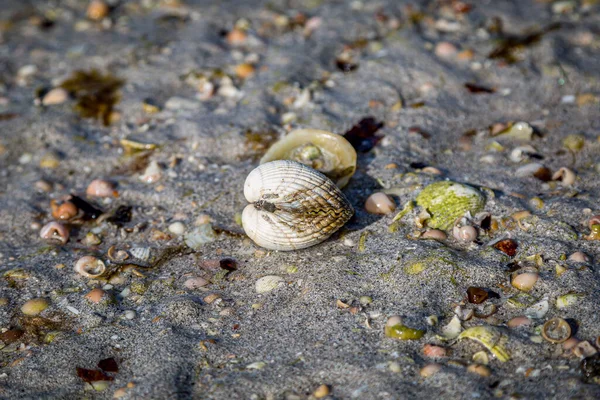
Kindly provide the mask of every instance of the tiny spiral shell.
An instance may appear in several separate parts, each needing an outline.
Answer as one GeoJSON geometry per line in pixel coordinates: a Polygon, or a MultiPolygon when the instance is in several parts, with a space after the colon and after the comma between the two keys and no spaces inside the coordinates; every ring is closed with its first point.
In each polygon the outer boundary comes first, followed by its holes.
{"type": "Polygon", "coordinates": [[[249,204],[244,210],[242,216],[242,224],[248,236],[257,244],[268,249],[288,251],[306,248],[324,241],[348,221],[354,213],[349,202],[337,186],[328,178],[319,172],[298,162],[287,160],[279,160],[262,164],[251,172],[246,179],[244,186],[244,194],[249,204]]]}

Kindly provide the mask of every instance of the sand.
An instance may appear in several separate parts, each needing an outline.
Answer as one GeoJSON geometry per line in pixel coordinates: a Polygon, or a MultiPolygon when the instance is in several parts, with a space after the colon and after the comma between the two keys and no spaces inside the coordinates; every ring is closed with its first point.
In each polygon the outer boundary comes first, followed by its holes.
{"type": "Polygon", "coordinates": [[[587,240],[589,217],[600,213],[600,58],[599,5],[586,2],[505,1],[473,3],[469,12],[457,2],[355,1],[182,1],[178,8],[160,1],[118,2],[100,22],[86,18],[86,1],[3,1],[0,13],[0,268],[0,329],[24,333],[1,350],[0,398],[12,399],[126,398],[131,399],[305,399],[325,383],[331,399],[466,398],[600,398],[600,385],[583,382],[579,357],[540,337],[540,326],[553,317],[565,318],[575,327],[573,336],[594,345],[599,334],[599,241],[587,240]],[[383,137],[371,150],[359,153],[358,170],[344,191],[357,213],[343,229],[323,244],[296,252],[264,251],[247,239],[237,221],[244,206],[243,181],[272,141],[295,127],[312,127],[342,134],[367,116],[385,125],[375,134],[383,137]],[[393,215],[377,216],[364,212],[364,202],[375,190],[392,192],[399,211],[427,184],[444,178],[475,186],[487,196],[485,208],[500,225],[494,232],[482,232],[475,243],[421,241],[413,210],[390,232],[393,215]],[[112,180],[119,197],[87,200],[105,212],[131,206],[131,220],[118,225],[105,219],[70,224],[70,239],[64,246],[40,239],[40,227],[52,220],[50,202],[74,193],[84,199],[87,185],[95,178],[112,180]],[[41,95],[81,71],[95,70],[124,80],[109,127],[97,119],[81,118],[73,98],[57,105],[39,106],[41,95]],[[500,296],[486,301],[499,309],[490,319],[472,318],[462,322],[463,329],[479,325],[494,326],[506,336],[510,360],[501,362],[474,340],[441,340],[441,328],[451,320],[456,307],[475,309],[465,298],[470,286],[487,288],[500,296]],[[531,304],[548,299],[549,309],[528,327],[507,329],[506,322],[527,312],[507,301],[520,293],[510,285],[510,270],[518,263],[538,268],[540,277],[524,301],[531,304]],[[217,240],[191,249],[167,227],[180,220],[188,233],[209,217],[217,240]],[[572,186],[517,174],[518,169],[534,161],[554,172],[565,166],[578,175],[572,186]],[[515,54],[517,61],[488,57],[502,43],[542,31],[557,21],[561,24],[515,54]],[[100,257],[114,273],[110,281],[79,276],[72,267],[85,254],[100,257]],[[391,315],[402,315],[405,325],[427,331],[421,340],[401,341],[384,336],[384,324],[391,315]],[[107,255],[110,246],[125,250],[150,248],[151,256],[147,264],[120,268],[107,255]],[[537,132],[529,141],[490,134],[491,124],[525,121],[537,132]],[[76,367],[97,370],[99,360],[115,358],[119,371],[103,374],[113,380],[91,385],[77,375],[76,367]],[[144,157],[126,155],[121,140],[125,138],[158,145],[144,157]],[[24,317],[20,308],[28,299],[46,297],[51,305],[37,317],[24,317]],[[475,353],[483,351],[489,355],[489,378],[466,371],[475,353]],[[254,282],[267,275],[281,276],[283,283],[271,292],[257,294],[254,282]],[[513,238],[519,245],[513,258],[488,245],[499,238],[513,238]],[[427,342],[447,347],[449,357],[433,361],[421,352],[427,342]],[[156,183],[140,180],[148,161],[157,161],[161,172],[156,183]],[[570,292],[583,294],[574,305],[558,310],[555,298],[570,292]],[[434,361],[443,365],[438,374],[422,379],[419,370],[434,361]],[[235,77],[235,65],[254,64],[254,74],[244,79],[235,77]],[[105,299],[93,304],[84,296],[96,287],[105,287],[105,299]],[[586,266],[564,260],[578,250],[592,259],[586,266]],[[248,32],[242,44],[226,39],[234,26],[248,32]],[[581,149],[565,148],[564,139],[573,134],[584,141],[581,149]],[[510,159],[514,148],[532,146],[529,157],[510,159]],[[221,270],[219,259],[234,259],[235,271],[221,270]],[[509,216],[525,210],[532,214],[519,224],[509,216]],[[419,274],[406,273],[416,261],[428,267],[419,274]],[[83,240],[90,231],[102,240],[95,246],[83,240]],[[471,93],[465,83],[482,86],[483,93],[471,93]],[[438,168],[441,176],[421,171],[425,165],[438,168]],[[427,325],[430,316],[437,316],[438,325],[427,325]],[[360,296],[369,296],[373,302],[360,304],[360,296]]]}

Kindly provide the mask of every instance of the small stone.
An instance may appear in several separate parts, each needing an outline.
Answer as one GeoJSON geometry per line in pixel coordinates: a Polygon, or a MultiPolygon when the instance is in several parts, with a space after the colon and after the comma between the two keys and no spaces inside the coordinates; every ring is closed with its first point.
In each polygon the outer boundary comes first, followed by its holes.
{"type": "Polygon", "coordinates": [[[236,29],[233,29],[227,34],[226,39],[229,44],[234,45],[238,45],[242,44],[246,41],[247,37],[247,35],[243,30],[235,28],[236,29]]]}
{"type": "Polygon", "coordinates": [[[516,254],[518,245],[517,242],[511,239],[505,239],[498,242],[497,242],[492,246],[495,248],[501,251],[511,257],[514,257],[516,254]]]}
{"type": "Polygon", "coordinates": [[[384,215],[389,214],[395,211],[396,207],[395,203],[389,196],[384,193],[380,192],[376,192],[369,196],[365,203],[365,207],[366,211],[372,214],[377,214],[384,215]]]}
{"type": "Polygon", "coordinates": [[[530,272],[527,272],[514,275],[511,281],[512,286],[518,289],[523,291],[527,291],[531,290],[537,281],[539,276],[537,273],[530,272]]]}
{"type": "Polygon", "coordinates": [[[491,376],[491,372],[490,368],[484,365],[478,364],[472,364],[467,367],[467,371],[481,376],[483,377],[487,377],[491,376]]]}
{"type": "Polygon", "coordinates": [[[445,59],[449,59],[455,57],[458,51],[457,47],[453,44],[449,42],[440,42],[436,44],[434,51],[435,55],[440,58],[445,59]]]}
{"type": "Polygon", "coordinates": [[[439,241],[443,241],[447,239],[447,237],[446,233],[440,230],[436,229],[427,229],[421,236],[422,239],[431,239],[439,241]]]}
{"type": "Polygon", "coordinates": [[[255,74],[255,69],[253,65],[248,63],[243,63],[236,66],[235,71],[236,76],[241,79],[246,79],[255,74]]]}
{"type": "Polygon", "coordinates": [[[359,299],[359,303],[364,306],[368,305],[368,304],[372,303],[373,300],[372,299],[370,296],[361,296],[359,299]]]}
{"type": "Polygon", "coordinates": [[[268,275],[257,280],[255,284],[255,288],[256,292],[260,294],[269,292],[283,285],[285,281],[282,277],[277,276],[273,275],[268,275]]]}
{"type": "Polygon", "coordinates": [[[185,231],[185,225],[181,222],[177,221],[172,223],[168,226],[168,230],[172,233],[179,236],[180,235],[182,235],[185,231]]]}
{"type": "Polygon", "coordinates": [[[209,281],[201,277],[194,277],[187,279],[184,283],[184,287],[191,290],[197,289],[206,286],[210,283],[209,281]]]}
{"type": "Polygon", "coordinates": [[[96,304],[100,302],[106,293],[105,292],[105,291],[100,288],[96,288],[87,293],[85,297],[85,298],[91,302],[96,304]]]}
{"type": "Polygon", "coordinates": [[[434,375],[439,372],[442,368],[441,364],[433,363],[432,364],[428,364],[421,369],[420,372],[420,376],[424,378],[430,377],[434,375]]]}
{"type": "Polygon", "coordinates": [[[218,299],[222,298],[221,297],[219,294],[213,293],[204,297],[203,300],[205,303],[210,304],[212,303],[218,299]]]}
{"type": "Polygon", "coordinates": [[[510,328],[517,328],[531,325],[532,322],[531,319],[525,316],[520,316],[513,318],[507,322],[507,326],[510,328]]]}
{"type": "Polygon", "coordinates": [[[129,320],[130,320],[134,319],[136,315],[135,311],[131,310],[127,310],[126,312],[125,310],[124,317],[129,320]]]}
{"type": "Polygon", "coordinates": [[[324,398],[325,397],[329,395],[330,391],[328,386],[324,384],[322,384],[313,392],[313,396],[318,399],[324,398]]]}
{"type": "Polygon", "coordinates": [[[38,315],[50,306],[49,301],[44,298],[36,298],[30,300],[23,304],[21,308],[22,313],[26,315],[33,316],[38,315]]]}
{"type": "Polygon", "coordinates": [[[151,161],[146,168],[140,178],[141,181],[149,184],[154,183],[160,180],[162,176],[162,169],[159,164],[155,161],[151,161]]]}
{"type": "Polygon", "coordinates": [[[110,10],[108,5],[104,1],[100,0],[92,0],[88,6],[86,13],[87,17],[92,20],[97,21],[101,20],[107,16],[110,10]]]}
{"type": "Polygon", "coordinates": [[[110,197],[115,196],[116,192],[112,183],[108,181],[100,179],[94,179],[89,185],[86,190],[87,196],[94,197],[110,197]]]}
{"type": "Polygon", "coordinates": [[[68,92],[62,88],[54,88],[44,95],[42,102],[43,106],[48,106],[61,104],[68,100],[69,96],[68,92]]]}
{"type": "Polygon", "coordinates": [[[437,358],[442,358],[447,356],[447,351],[445,347],[435,345],[427,344],[423,347],[423,353],[426,357],[437,358]]]}

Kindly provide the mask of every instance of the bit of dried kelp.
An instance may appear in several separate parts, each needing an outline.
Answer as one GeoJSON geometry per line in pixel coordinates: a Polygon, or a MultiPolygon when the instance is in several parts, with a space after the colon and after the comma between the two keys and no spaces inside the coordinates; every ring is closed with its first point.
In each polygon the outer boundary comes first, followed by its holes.
{"type": "Polygon", "coordinates": [[[97,70],[94,69],[88,72],[84,71],[75,71],[71,78],[62,83],[61,87],[68,91],[77,101],[74,109],[84,118],[94,118],[102,121],[105,126],[110,125],[113,108],[120,100],[119,88],[124,84],[124,81],[109,74],[104,75],[97,70]]]}
{"type": "Polygon", "coordinates": [[[502,59],[509,64],[512,64],[521,61],[520,53],[528,46],[538,43],[545,34],[560,28],[560,23],[554,23],[543,29],[529,34],[521,36],[506,36],[501,39],[500,45],[493,50],[488,56],[490,59],[502,59]]]}
{"type": "Polygon", "coordinates": [[[465,85],[466,89],[471,93],[478,94],[487,93],[485,94],[495,93],[495,88],[491,88],[484,86],[479,85],[472,83],[467,82],[465,85]]]}
{"type": "Polygon", "coordinates": [[[343,135],[358,152],[369,152],[384,136],[376,136],[375,134],[384,124],[376,121],[373,117],[366,117],[361,120],[343,135]]]}
{"type": "Polygon", "coordinates": [[[106,372],[109,372],[118,373],[119,371],[118,365],[115,359],[111,357],[111,358],[104,359],[99,361],[98,363],[98,367],[102,370],[106,372]]]}
{"type": "Polygon", "coordinates": [[[80,210],[84,213],[83,219],[95,219],[101,215],[103,211],[97,208],[88,202],[81,198],[77,196],[72,194],[69,200],[80,210]]]}
{"type": "Polygon", "coordinates": [[[130,222],[132,218],[132,207],[130,206],[121,205],[115,210],[111,214],[106,220],[106,221],[114,224],[119,227],[121,227],[130,222]]]}
{"type": "Polygon", "coordinates": [[[17,117],[19,115],[15,113],[0,113],[0,121],[5,121],[13,119],[17,117]]]}
{"type": "Polygon", "coordinates": [[[17,341],[22,337],[25,332],[23,330],[19,329],[10,329],[0,334],[0,340],[6,345],[13,343],[17,341]]]}
{"type": "Polygon", "coordinates": [[[87,383],[90,383],[98,381],[113,381],[115,377],[112,377],[100,370],[95,370],[76,367],[77,376],[87,383]]]}

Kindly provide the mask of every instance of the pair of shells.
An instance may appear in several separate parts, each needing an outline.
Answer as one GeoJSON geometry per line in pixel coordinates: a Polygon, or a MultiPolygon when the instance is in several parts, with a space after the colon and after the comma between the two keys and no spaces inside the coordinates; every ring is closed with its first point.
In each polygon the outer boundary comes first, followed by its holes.
{"type": "Polygon", "coordinates": [[[260,165],[249,174],[244,185],[244,196],[250,204],[243,210],[242,223],[246,234],[257,244],[268,249],[288,251],[306,248],[323,242],[348,221],[353,214],[353,209],[341,190],[326,176],[312,168],[296,161],[286,160],[277,160],[260,165]]]}

